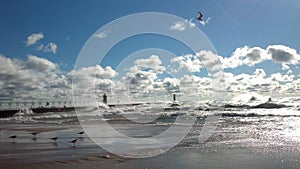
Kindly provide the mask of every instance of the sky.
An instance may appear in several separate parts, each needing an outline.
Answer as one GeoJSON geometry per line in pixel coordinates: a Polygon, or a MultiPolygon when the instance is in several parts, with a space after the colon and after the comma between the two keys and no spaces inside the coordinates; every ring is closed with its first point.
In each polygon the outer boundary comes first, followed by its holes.
{"type": "MultiPolygon", "coordinates": [[[[213,79],[219,79],[222,83],[222,92],[234,93],[238,94],[252,92],[270,96],[297,95],[300,91],[299,69],[300,33],[300,2],[296,0],[251,1],[229,0],[166,0],[136,1],[132,0],[74,1],[68,0],[60,1],[56,0],[48,1],[28,0],[24,1],[10,0],[2,0],[0,4],[0,78],[0,100],[18,100],[29,99],[33,100],[70,99],[72,91],[72,85],[79,88],[87,95],[97,93],[100,97],[105,91],[111,96],[117,93],[123,93],[125,101],[129,94],[134,98],[149,97],[149,93],[155,95],[160,94],[166,97],[171,93],[183,92],[190,93],[195,89],[197,94],[203,96],[215,91],[219,87],[213,79]],[[175,15],[185,20],[175,22],[168,27],[170,31],[181,33],[194,29],[200,29],[214,47],[216,51],[199,51],[193,52],[181,43],[169,37],[147,34],[131,37],[117,44],[107,53],[102,61],[90,67],[74,70],[77,59],[83,47],[90,37],[95,36],[98,29],[121,17],[142,12],[159,12],[175,15]],[[147,48],[155,48],[162,49],[171,53],[160,51],[139,53],[135,56],[131,54],[147,48]],[[199,10],[204,14],[204,21],[200,23],[196,18],[199,10]],[[128,56],[133,56],[132,60],[122,67],[128,56]],[[172,77],[180,72],[182,76],[172,77]]],[[[97,34],[97,38],[104,41],[115,35],[113,28],[97,34]]]]}

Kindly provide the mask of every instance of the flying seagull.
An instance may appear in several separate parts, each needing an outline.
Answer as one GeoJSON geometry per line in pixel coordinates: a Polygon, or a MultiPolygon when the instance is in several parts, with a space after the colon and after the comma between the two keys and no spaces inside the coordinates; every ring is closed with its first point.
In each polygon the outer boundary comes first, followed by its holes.
{"type": "Polygon", "coordinates": [[[203,21],[202,16],[203,18],[203,14],[200,12],[198,12],[199,14],[197,18],[199,21],[203,21]]]}

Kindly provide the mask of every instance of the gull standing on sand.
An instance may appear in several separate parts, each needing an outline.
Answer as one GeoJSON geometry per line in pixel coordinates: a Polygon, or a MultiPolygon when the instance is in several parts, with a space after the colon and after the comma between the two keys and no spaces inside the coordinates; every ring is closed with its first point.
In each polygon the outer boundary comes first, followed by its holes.
{"type": "Polygon", "coordinates": [[[73,144],[73,147],[75,147],[75,143],[77,142],[77,138],[69,142],[73,144]]]}
{"type": "Polygon", "coordinates": [[[57,143],[57,141],[58,137],[54,137],[49,139],[53,140],[55,143],[57,143]]]}
{"type": "Polygon", "coordinates": [[[78,133],[76,133],[80,135],[84,134],[84,131],[82,131],[78,133]]]}
{"type": "Polygon", "coordinates": [[[76,133],[80,135],[79,139],[80,137],[82,139],[83,138],[82,135],[86,132],[82,131],[78,133],[76,133]]]}
{"type": "Polygon", "coordinates": [[[37,133],[35,132],[33,132],[29,134],[33,135],[33,140],[36,140],[36,137],[37,133]]]}
{"type": "Polygon", "coordinates": [[[8,138],[11,138],[13,143],[15,143],[15,138],[17,138],[17,135],[13,135],[8,138]]]}

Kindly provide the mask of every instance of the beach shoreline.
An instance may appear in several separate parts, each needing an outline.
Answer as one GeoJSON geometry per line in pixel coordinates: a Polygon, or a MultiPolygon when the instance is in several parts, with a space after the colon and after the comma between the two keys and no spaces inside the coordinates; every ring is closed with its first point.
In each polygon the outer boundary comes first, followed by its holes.
{"type": "Polygon", "coordinates": [[[229,138],[221,137],[218,131],[210,139],[203,143],[188,143],[192,140],[183,140],[179,145],[160,155],[148,158],[142,158],[138,159],[121,157],[110,153],[104,150],[94,143],[86,136],[78,136],[77,131],[82,130],[79,124],[67,124],[61,125],[36,123],[38,124],[24,123],[5,122],[0,124],[1,128],[0,148],[2,152],[0,160],[0,168],[18,168],[22,169],[33,168],[51,168],[55,169],[64,168],[70,168],[74,169],[85,168],[113,168],[117,169],[122,168],[128,169],[135,168],[227,168],[295,168],[299,167],[300,161],[298,145],[293,145],[288,143],[280,142],[276,144],[271,140],[248,138],[238,139],[235,141],[229,138]],[[49,138],[54,136],[61,136],[56,145],[49,138]],[[80,141],[73,147],[69,141],[76,137],[80,141]],[[14,143],[8,137],[13,134],[19,134],[14,143]],[[32,139],[33,136],[29,134],[31,132],[38,132],[36,141],[32,139]]]}

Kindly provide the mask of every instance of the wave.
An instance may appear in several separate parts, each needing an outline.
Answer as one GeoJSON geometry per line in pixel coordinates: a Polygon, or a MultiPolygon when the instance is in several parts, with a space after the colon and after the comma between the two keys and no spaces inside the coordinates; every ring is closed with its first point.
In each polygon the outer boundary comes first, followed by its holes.
{"type": "Polygon", "coordinates": [[[223,117],[260,117],[300,117],[300,111],[299,111],[292,109],[279,109],[269,110],[262,109],[258,110],[254,110],[236,111],[226,111],[213,114],[216,115],[223,117]]]}
{"type": "Polygon", "coordinates": [[[266,100],[262,99],[256,99],[248,95],[248,102],[235,102],[231,101],[229,102],[211,101],[187,103],[183,104],[183,110],[178,110],[164,111],[165,104],[146,104],[122,106],[110,107],[105,104],[99,103],[97,107],[84,107],[78,108],[79,112],[76,114],[77,108],[69,109],[70,111],[49,112],[37,113],[29,109],[25,109],[18,111],[9,117],[0,118],[0,120],[7,121],[34,122],[47,122],[51,123],[60,122],[58,123],[78,121],[78,117],[84,117],[84,119],[98,119],[105,116],[112,117],[135,117],[135,115],[148,116],[174,117],[182,114],[200,117],[205,117],[209,115],[220,115],[223,117],[254,117],[267,116],[296,117],[300,116],[300,97],[282,98],[270,99],[266,100]]]}
{"type": "Polygon", "coordinates": [[[259,109],[257,108],[266,109],[273,109],[284,108],[291,107],[291,106],[279,103],[265,102],[267,103],[260,103],[255,105],[241,104],[225,104],[224,107],[225,109],[228,108],[245,109],[259,109]]]}

